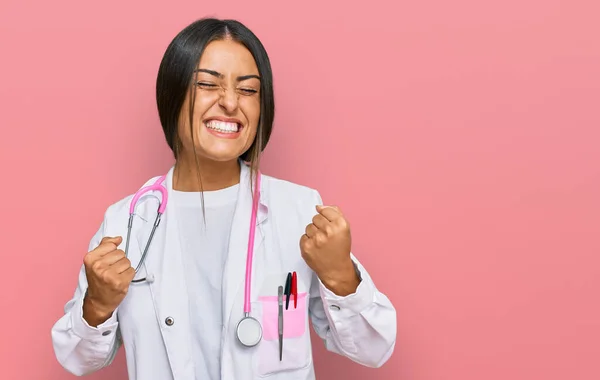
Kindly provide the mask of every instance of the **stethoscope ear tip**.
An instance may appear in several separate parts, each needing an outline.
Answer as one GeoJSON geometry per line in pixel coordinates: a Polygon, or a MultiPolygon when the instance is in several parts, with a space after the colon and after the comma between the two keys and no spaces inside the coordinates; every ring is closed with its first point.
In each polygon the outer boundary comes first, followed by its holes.
{"type": "Polygon", "coordinates": [[[146,279],[148,283],[153,283],[155,279],[154,275],[153,274],[149,274],[146,279]]]}

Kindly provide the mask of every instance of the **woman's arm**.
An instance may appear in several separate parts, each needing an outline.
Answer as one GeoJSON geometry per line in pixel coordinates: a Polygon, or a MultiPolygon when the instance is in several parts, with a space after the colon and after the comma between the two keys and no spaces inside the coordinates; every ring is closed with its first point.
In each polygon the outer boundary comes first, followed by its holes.
{"type": "MultiPolygon", "coordinates": [[[[313,224],[307,227],[308,237],[304,236],[301,243],[304,258],[315,272],[310,291],[310,315],[313,326],[318,335],[323,339],[328,350],[343,355],[360,364],[370,367],[380,367],[390,358],[395,346],[397,325],[395,309],[389,299],[377,289],[370,275],[351,252],[349,227],[338,209],[331,209],[327,213],[320,208],[322,216],[318,215],[313,218],[313,224]]],[[[315,205],[322,205],[320,194],[315,190],[314,199],[315,205]]]]}
{"type": "MultiPolygon", "coordinates": [[[[83,314],[84,303],[87,287],[87,281],[83,264],[79,274],[78,284],[73,296],[66,304],[64,308],[64,314],[54,325],[51,330],[52,342],[56,357],[60,364],[69,372],[78,376],[86,375],[99,370],[111,364],[121,344],[118,327],[116,311],[105,321],[94,328],[84,319],[83,314]]],[[[89,247],[89,252],[98,246],[104,233],[104,222],[91,240],[89,247]]]]}
{"type": "Polygon", "coordinates": [[[397,324],[395,308],[387,297],[377,289],[370,276],[354,256],[351,256],[360,277],[360,283],[355,293],[345,296],[338,296],[323,285],[316,275],[312,282],[310,300],[310,314],[312,323],[316,332],[324,341],[325,345],[328,350],[344,356],[364,366],[376,368],[382,366],[390,357],[395,347],[397,324]]]}

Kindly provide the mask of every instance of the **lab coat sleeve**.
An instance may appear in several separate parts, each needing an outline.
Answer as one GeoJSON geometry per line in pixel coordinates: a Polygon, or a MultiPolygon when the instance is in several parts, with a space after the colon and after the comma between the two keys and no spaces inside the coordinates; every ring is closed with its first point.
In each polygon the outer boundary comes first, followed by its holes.
{"type": "MultiPolygon", "coordinates": [[[[343,297],[335,294],[323,285],[315,273],[312,283],[310,293],[310,315],[313,327],[318,335],[323,339],[327,350],[344,356],[364,366],[375,368],[381,367],[391,356],[395,346],[397,326],[396,310],[387,296],[378,290],[369,274],[353,254],[350,255],[360,279],[360,283],[355,293],[343,297]]],[[[320,196],[316,193],[316,204],[322,204],[320,196]]]]}
{"type": "MultiPolygon", "coordinates": [[[[73,296],[66,304],[64,308],[64,314],[54,325],[51,330],[52,341],[55,354],[58,361],[64,369],[73,374],[79,376],[87,375],[108,366],[113,360],[121,344],[117,318],[117,311],[104,323],[96,327],[91,327],[83,317],[83,301],[87,288],[87,280],[83,264],[79,272],[78,283],[73,296]]],[[[103,235],[103,225],[92,239],[89,246],[90,251],[99,245],[103,235]]]]}

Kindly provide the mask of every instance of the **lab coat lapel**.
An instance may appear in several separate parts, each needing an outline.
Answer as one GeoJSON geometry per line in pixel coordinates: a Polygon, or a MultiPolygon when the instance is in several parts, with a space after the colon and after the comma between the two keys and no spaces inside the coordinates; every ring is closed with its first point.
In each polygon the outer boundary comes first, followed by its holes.
{"type": "MultiPolygon", "coordinates": [[[[185,283],[184,268],[176,217],[177,211],[174,204],[168,202],[159,226],[156,231],[144,265],[147,274],[154,277],[154,281],[149,283],[156,316],[169,359],[175,380],[182,379],[193,379],[193,363],[191,356],[191,344],[189,336],[190,326],[189,306],[187,289],[185,283]]],[[[141,253],[145,245],[156,216],[157,209],[153,205],[145,210],[145,221],[144,232],[138,235],[138,245],[141,253]]],[[[173,168],[170,168],[164,182],[168,192],[168,200],[172,199],[173,186],[172,188],[173,168]]]]}
{"type": "MultiPolygon", "coordinates": [[[[245,277],[252,207],[252,189],[250,185],[250,168],[241,162],[240,184],[239,192],[230,235],[228,254],[226,262],[225,274],[222,284],[224,292],[223,312],[225,325],[230,326],[229,321],[233,318],[240,319],[243,315],[243,306],[245,277]],[[235,304],[237,309],[232,309],[235,304]]],[[[264,237],[260,224],[267,219],[267,208],[263,201],[265,197],[261,189],[255,232],[253,260],[251,274],[251,297],[254,298],[256,291],[254,278],[256,258],[260,253],[264,237]]],[[[260,188],[264,189],[264,180],[260,188]]]]}

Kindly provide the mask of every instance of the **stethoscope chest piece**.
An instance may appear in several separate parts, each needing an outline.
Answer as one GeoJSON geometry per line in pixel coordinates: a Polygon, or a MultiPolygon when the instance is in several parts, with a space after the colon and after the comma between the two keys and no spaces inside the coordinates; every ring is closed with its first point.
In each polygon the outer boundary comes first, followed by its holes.
{"type": "Polygon", "coordinates": [[[256,345],[261,341],[262,337],[262,328],[260,323],[254,318],[248,315],[239,321],[236,330],[236,334],[238,339],[241,344],[247,347],[252,347],[256,345]]]}

